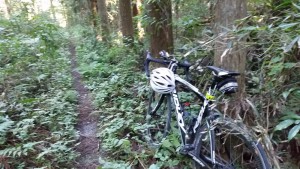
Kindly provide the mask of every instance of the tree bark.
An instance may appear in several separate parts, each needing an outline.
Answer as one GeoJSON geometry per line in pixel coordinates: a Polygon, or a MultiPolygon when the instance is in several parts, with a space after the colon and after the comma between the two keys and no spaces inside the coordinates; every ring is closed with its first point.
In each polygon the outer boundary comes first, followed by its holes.
{"type": "MultiPolygon", "coordinates": [[[[134,18],[134,31],[135,37],[137,37],[139,42],[142,43],[142,42],[144,38],[144,33],[145,33],[140,19],[134,18]]],[[[144,12],[141,9],[142,3],[143,5],[143,0],[135,0],[135,3],[133,5],[133,17],[137,16],[142,14],[144,12]]]]}
{"type": "Polygon", "coordinates": [[[133,2],[132,5],[132,16],[134,17],[138,15],[139,13],[138,4],[137,0],[136,2],[133,2]]]}
{"type": "Polygon", "coordinates": [[[233,42],[227,33],[227,28],[232,30],[235,20],[240,19],[246,17],[247,13],[246,6],[246,0],[218,0],[215,7],[215,11],[214,32],[218,37],[215,43],[214,65],[230,70],[240,72],[241,74],[238,79],[239,87],[238,97],[242,99],[244,98],[245,88],[245,76],[246,54],[246,50],[242,48],[237,40],[233,42]],[[229,51],[226,53],[225,51],[229,51]]]}
{"type": "MultiPolygon", "coordinates": [[[[179,19],[179,5],[180,1],[176,1],[174,7],[174,12],[176,21],[180,20],[179,19]]],[[[175,29],[174,33],[175,31],[175,39],[178,38],[178,34],[179,30],[178,31],[178,26],[175,25],[174,29],[175,29]]]]}
{"type": "Polygon", "coordinates": [[[92,15],[91,14],[91,19],[94,27],[97,28],[98,24],[97,23],[97,0],[91,0],[90,5],[91,10],[90,8],[90,10],[92,15]]]}
{"type": "Polygon", "coordinates": [[[51,12],[53,16],[54,21],[56,21],[55,9],[53,4],[53,0],[50,0],[50,6],[51,12]]]}
{"type": "Polygon", "coordinates": [[[11,16],[12,8],[11,10],[11,5],[9,0],[5,0],[6,12],[8,13],[6,13],[8,18],[9,17],[11,16]]]}
{"type": "Polygon", "coordinates": [[[120,22],[121,26],[121,31],[123,36],[123,40],[125,44],[132,44],[133,42],[133,37],[134,33],[133,26],[132,12],[131,7],[131,0],[120,0],[119,3],[120,22]]]}
{"type": "Polygon", "coordinates": [[[98,0],[97,2],[98,12],[100,16],[100,21],[101,31],[102,39],[104,42],[108,42],[109,40],[109,35],[110,33],[109,28],[109,24],[107,11],[106,0],[98,0]]]}
{"type": "Polygon", "coordinates": [[[134,33],[134,37],[137,37],[138,41],[141,42],[143,38],[143,33],[144,33],[141,22],[136,17],[141,13],[140,9],[141,5],[141,0],[136,0],[132,2],[132,9],[133,19],[134,33]]]}
{"type": "Polygon", "coordinates": [[[169,53],[173,53],[173,40],[172,19],[172,11],[171,0],[166,0],[164,1],[152,1],[152,2],[148,4],[148,14],[151,19],[151,23],[148,26],[147,31],[149,35],[150,41],[150,52],[155,56],[157,56],[161,50],[165,50],[169,52],[169,53]]]}

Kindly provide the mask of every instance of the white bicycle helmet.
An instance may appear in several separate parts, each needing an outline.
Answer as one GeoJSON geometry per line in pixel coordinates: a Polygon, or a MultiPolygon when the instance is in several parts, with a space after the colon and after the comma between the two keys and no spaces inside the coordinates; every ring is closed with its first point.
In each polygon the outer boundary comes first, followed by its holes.
{"type": "Polygon", "coordinates": [[[175,78],[174,74],[170,69],[166,68],[157,68],[153,70],[150,75],[150,85],[154,91],[155,91],[162,94],[170,93],[174,90],[175,86],[175,78]]]}

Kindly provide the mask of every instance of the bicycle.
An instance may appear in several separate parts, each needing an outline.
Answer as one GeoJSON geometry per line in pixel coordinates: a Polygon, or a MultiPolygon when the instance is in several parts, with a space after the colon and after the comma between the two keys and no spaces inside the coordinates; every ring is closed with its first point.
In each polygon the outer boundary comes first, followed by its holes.
{"type": "Polygon", "coordinates": [[[170,59],[167,53],[162,51],[160,54],[163,59],[153,58],[148,51],[144,67],[146,74],[150,79],[151,90],[146,117],[147,127],[147,141],[153,146],[159,146],[169,133],[172,127],[178,127],[181,143],[180,153],[190,156],[193,159],[195,168],[222,169],[250,168],[265,169],[271,168],[267,155],[261,143],[256,139],[242,122],[237,122],[230,118],[225,116],[215,109],[215,92],[220,91],[224,94],[232,93],[236,92],[237,84],[235,77],[240,73],[225,70],[214,66],[205,67],[213,73],[213,77],[212,82],[205,95],[200,92],[197,87],[194,86],[177,74],[177,68],[183,68],[185,76],[189,78],[189,69],[191,64],[186,61],[180,62],[174,58],[170,59]],[[177,90],[177,86],[183,86],[183,88],[188,89],[194,93],[198,99],[202,102],[199,113],[186,120],[189,115],[185,110],[188,105],[184,105],[180,102],[177,90]],[[167,66],[167,68],[158,68],[153,70],[150,76],[149,67],[150,62],[158,63],[167,66]],[[175,109],[177,122],[175,125],[171,126],[172,114],[175,109]],[[160,88],[163,84],[165,88],[160,88]]]}

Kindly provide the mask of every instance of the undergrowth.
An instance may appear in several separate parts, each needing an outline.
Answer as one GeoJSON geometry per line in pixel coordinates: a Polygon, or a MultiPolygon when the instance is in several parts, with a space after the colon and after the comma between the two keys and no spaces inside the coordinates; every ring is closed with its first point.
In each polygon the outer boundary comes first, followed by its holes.
{"type": "Polygon", "coordinates": [[[0,108],[0,168],[4,167],[17,168],[69,168],[77,155],[73,149],[77,135],[74,125],[76,122],[76,115],[74,109],[74,105],[76,102],[76,92],[72,90],[68,56],[67,50],[63,47],[66,42],[66,35],[62,29],[48,17],[44,14],[36,15],[30,20],[25,13],[11,18],[9,20],[0,18],[0,108]]]}
{"type": "Polygon", "coordinates": [[[288,0],[274,5],[266,3],[264,7],[268,11],[253,11],[251,15],[243,20],[245,26],[235,32],[239,39],[246,38],[247,42],[246,44],[249,50],[248,57],[249,68],[248,75],[251,86],[248,92],[258,109],[263,120],[266,130],[272,129],[268,132],[274,134],[273,141],[277,144],[284,140],[290,140],[294,138],[299,140],[300,136],[299,134],[300,128],[299,122],[289,123],[296,117],[300,115],[299,103],[300,99],[300,86],[299,88],[300,80],[299,76],[300,46],[299,24],[300,18],[299,14],[300,8],[300,3],[288,0]],[[284,129],[288,129],[288,135],[286,132],[284,129]],[[280,122],[278,125],[278,118],[280,122]],[[266,14],[271,13],[271,15],[266,14]]]}
{"type": "Polygon", "coordinates": [[[75,31],[79,29],[85,29],[85,35],[77,34],[76,38],[81,40],[75,40],[78,43],[76,48],[80,63],[79,70],[85,78],[86,83],[93,95],[94,105],[96,110],[94,113],[100,113],[100,121],[99,136],[103,153],[107,156],[100,159],[102,168],[170,168],[176,166],[180,166],[180,168],[190,168],[190,160],[176,152],[180,144],[174,136],[170,136],[164,143],[160,149],[152,149],[148,147],[145,141],[145,123],[144,119],[146,110],[146,101],[148,97],[149,88],[148,81],[141,69],[143,65],[137,61],[144,57],[138,55],[131,49],[116,42],[110,48],[101,42],[97,42],[90,29],[86,27],[78,27],[74,27],[75,31]]]}
{"type": "MultiPolygon", "coordinates": [[[[74,127],[77,116],[74,109],[77,96],[76,92],[72,89],[68,48],[69,38],[67,33],[49,18],[49,13],[31,15],[26,9],[8,19],[0,17],[0,168],[70,168],[71,164],[78,155],[74,150],[78,136],[74,127]]],[[[152,149],[148,147],[144,139],[145,129],[144,115],[147,107],[146,103],[149,91],[148,80],[142,72],[141,55],[137,55],[137,51],[141,51],[141,46],[134,44],[132,48],[123,45],[118,37],[110,42],[110,46],[97,40],[95,33],[89,26],[76,25],[68,30],[72,32],[72,39],[76,44],[78,59],[80,65],[78,69],[83,76],[86,84],[93,95],[93,103],[96,111],[100,116],[98,137],[101,138],[101,149],[105,155],[99,160],[103,168],[190,168],[191,161],[177,152],[179,145],[176,134],[171,134],[163,143],[159,149],[152,149]]],[[[299,78],[300,44],[299,19],[300,3],[295,1],[287,0],[275,4],[262,1],[256,11],[249,11],[250,16],[239,21],[239,27],[229,32],[237,41],[242,40],[248,50],[247,91],[249,97],[257,108],[265,135],[272,135],[271,140],[283,161],[289,159],[288,150],[280,147],[291,147],[292,151],[297,150],[292,156],[299,159],[300,117],[299,101],[300,97],[299,78]],[[286,145],[295,141],[295,145],[286,145]]],[[[175,21],[174,25],[178,27],[178,33],[185,39],[175,44],[181,48],[197,45],[194,41],[190,42],[190,38],[199,40],[201,36],[206,37],[211,37],[211,29],[198,23],[197,19],[209,16],[202,13],[193,13],[175,21]],[[209,36],[203,36],[200,30],[207,32],[209,36]],[[180,44],[187,40],[190,44],[180,44]]],[[[207,45],[200,55],[195,54],[195,60],[201,55],[212,56],[213,45],[207,45]]],[[[183,10],[191,11],[187,4],[183,10]]],[[[190,2],[191,6],[197,2],[190,2]]]]}

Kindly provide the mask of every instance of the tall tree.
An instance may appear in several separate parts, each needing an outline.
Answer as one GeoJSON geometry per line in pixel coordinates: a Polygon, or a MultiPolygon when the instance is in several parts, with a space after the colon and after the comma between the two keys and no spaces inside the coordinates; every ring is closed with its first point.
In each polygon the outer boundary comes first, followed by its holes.
{"type": "Polygon", "coordinates": [[[73,14],[69,14],[66,16],[70,19],[69,24],[74,24],[78,23],[78,21],[85,23],[86,23],[90,22],[89,18],[91,15],[91,9],[90,0],[72,0],[68,1],[63,1],[65,5],[66,9],[67,8],[70,6],[71,6],[71,12],[72,12],[78,16],[79,17],[75,17],[71,15],[73,14]]]}
{"type": "Polygon", "coordinates": [[[50,0],[50,7],[52,15],[54,20],[56,21],[55,8],[53,4],[53,0],[50,0]]]}
{"type": "Polygon", "coordinates": [[[110,30],[109,32],[109,23],[107,11],[106,0],[98,0],[97,2],[98,12],[100,16],[100,23],[101,29],[102,39],[104,42],[108,42],[110,30]]]}
{"type": "Polygon", "coordinates": [[[246,4],[246,0],[222,0],[217,2],[215,7],[215,11],[214,30],[215,34],[219,36],[216,41],[215,46],[214,65],[222,67],[231,70],[240,72],[241,74],[238,80],[239,86],[239,91],[238,93],[239,99],[243,99],[245,91],[245,75],[246,55],[246,51],[243,49],[241,47],[237,41],[231,43],[230,39],[226,33],[229,30],[226,28],[232,29],[234,24],[235,20],[240,19],[246,17],[247,13],[246,4]]]}
{"type": "Polygon", "coordinates": [[[137,16],[139,13],[138,4],[138,0],[134,1],[132,3],[132,13],[133,17],[137,16]]]}
{"type": "Polygon", "coordinates": [[[120,15],[121,31],[124,39],[124,43],[132,43],[133,41],[133,37],[134,33],[133,26],[132,12],[131,5],[131,0],[120,0],[119,3],[119,11],[120,15]]]}
{"type": "Polygon", "coordinates": [[[153,55],[157,56],[160,51],[162,50],[166,50],[171,53],[173,52],[173,42],[172,21],[172,9],[171,0],[166,0],[162,1],[149,1],[147,6],[148,14],[151,19],[151,20],[148,26],[147,31],[149,33],[150,43],[150,51],[153,55]]]}
{"type": "Polygon", "coordinates": [[[142,25],[141,20],[137,19],[137,16],[141,14],[142,13],[141,8],[143,1],[144,0],[136,0],[132,2],[133,17],[134,21],[134,31],[135,37],[137,37],[140,42],[143,40],[144,30],[142,27],[142,25]]]}
{"type": "Polygon", "coordinates": [[[90,5],[91,11],[90,9],[92,16],[91,14],[91,19],[94,27],[96,28],[98,24],[97,23],[97,0],[91,0],[90,5]]]}
{"type": "Polygon", "coordinates": [[[5,12],[8,18],[9,17],[11,16],[12,9],[11,8],[11,4],[9,0],[5,0],[5,3],[4,3],[6,7],[6,11],[5,12]]]}

